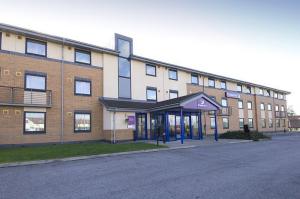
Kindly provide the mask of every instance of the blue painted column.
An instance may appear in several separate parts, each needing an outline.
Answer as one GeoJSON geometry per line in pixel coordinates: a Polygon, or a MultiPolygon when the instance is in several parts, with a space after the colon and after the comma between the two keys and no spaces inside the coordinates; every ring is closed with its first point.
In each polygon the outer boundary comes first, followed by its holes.
{"type": "Polygon", "coordinates": [[[181,144],[183,144],[184,140],[184,124],[183,111],[181,107],[180,112],[180,123],[181,137],[181,144]]]}
{"type": "Polygon", "coordinates": [[[202,140],[203,140],[202,124],[202,114],[199,110],[198,117],[198,129],[199,139],[202,140]]]}
{"type": "Polygon", "coordinates": [[[167,111],[165,114],[165,130],[166,138],[166,142],[169,142],[170,140],[169,124],[169,116],[168,118],[169,114],[167,111]]]}
{"type": "Polygon", "coordinates": [[[217,112],[216,114],[217,111],[214,112],[215,124],[215,130],[214,131],[215,141],[218,141],[218,136],[217,123],[217,112]]]}
{"type": "Polygon", "coordinates": [[[191,118],[191,114],[190,112],[189,119],[189,125],[190,135],[190,139],[192,139],[193,130],[192,125],[191,118]]]}

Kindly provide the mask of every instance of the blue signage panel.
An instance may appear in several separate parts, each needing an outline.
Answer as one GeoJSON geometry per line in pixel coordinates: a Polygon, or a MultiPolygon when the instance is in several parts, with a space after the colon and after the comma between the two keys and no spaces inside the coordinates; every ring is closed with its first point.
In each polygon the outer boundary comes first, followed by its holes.
{"type": "Polygon", "coordinates": [[[226,97],[230,98],[234,98],[239,99],[240,98],[240,94],[237,92],[228,92],[227,90],[226,95],[226,97]]]}

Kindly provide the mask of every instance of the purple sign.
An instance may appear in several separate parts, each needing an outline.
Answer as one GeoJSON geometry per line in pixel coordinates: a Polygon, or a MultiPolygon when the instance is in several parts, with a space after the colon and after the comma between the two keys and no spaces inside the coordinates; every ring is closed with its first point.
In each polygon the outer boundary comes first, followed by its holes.
{"type": "Polygon", "coordinates": [[[128,125],[135,125],[135,116],[128,116],[128,125]]]}
{"type": "Polygon", "coordinates": [[[205,99],[201,97],[201,98],[196,99],[192,101],[191,101],[184,105],[185,110],[186,109],[207,110],[217,110],[217,107],[215,106],[211,103],[205,99]]]}
{"type": "Polygon", "coordinates": [[[230,98],[234,98],[239,99],[240,98],[240,94],[236,92],[226,92],[226,97],[230,98]]]}

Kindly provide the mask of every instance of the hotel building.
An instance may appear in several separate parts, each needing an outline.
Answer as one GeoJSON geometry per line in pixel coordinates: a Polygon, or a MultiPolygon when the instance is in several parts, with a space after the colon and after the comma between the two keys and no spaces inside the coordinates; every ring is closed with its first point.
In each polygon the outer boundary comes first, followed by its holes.
{"type": "Polygon", "coordinates": [[[122,35],[115,34],[115,48],[111,49],[33,31],[0,23],[0,145],[102,140],[113,142],[144,139],[156,139],[158,134],[166,135],[166,141],[190,139],[202,139],[209,135],[215,135],[229,131],[243,130],[245,124],[249,126],[250,131],[273,132],[286,130],[288,124],[286,110],[286,95],[291,93],[286,91],[201,71],[139,56],[133,53],[133,39],[122,35]]]}

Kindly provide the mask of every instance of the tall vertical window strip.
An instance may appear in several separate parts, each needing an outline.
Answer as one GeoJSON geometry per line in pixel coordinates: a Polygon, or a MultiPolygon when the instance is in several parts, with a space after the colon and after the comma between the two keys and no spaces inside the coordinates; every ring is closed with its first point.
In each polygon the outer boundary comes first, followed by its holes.
{"type": "Polygon", "coordinates": [[[119,51],[119,60],[118,58],[119,69],[118,76],[119,74],[118,83],[118,92],[119,98],[125,98],[130,99],[131,97],[131,68],[130,57],[132,50],[132,41],[130,40],[123,39],[123,37],[118,35],[116,35],[116,50],[119,51]]]}
{"type": "Polygon", "coordinates": [[[42,133],[46,133],[46,113],[42,112],[24,112],[24,134],[29,134],[42,133]]]}
{"type": "Polygon", "coordinates": [[[91,132],[91,113],[89,112],[75,112],[74,117],[74,132],[91,132]]]}
{"type": "Polygon", "coordinates": [[[31,54],[41,56],[46,56],[47,46],[46,42],[39,41],[31,39],[28,39],[27,37],[26,42],[26,54],[31,54]]]}
{"type": "Polygon", "coordinates": [[[199,79],[197,74],[191,74],[191,83],[197,85],[199,84],[199,79]]]}

